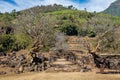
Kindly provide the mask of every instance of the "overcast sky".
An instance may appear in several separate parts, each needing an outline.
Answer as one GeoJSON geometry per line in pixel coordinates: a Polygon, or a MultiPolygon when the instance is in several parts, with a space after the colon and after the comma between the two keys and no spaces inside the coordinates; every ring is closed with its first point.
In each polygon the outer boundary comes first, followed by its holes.
{"type": "Polygon", "coordinates": [[[55,4],[60,4],[66,6],[72,5],[77,8],[77,9],[82,10],[85,8],[88,9],[86,10],[91,12],[95,11],[99,12],[104,10],[113,2],[117,0],[0,0],[0,12],[10,12],[14,9],[18,10],[17,11],[32,7],[38,5],[47,5],[57,3],[55,4]]]}

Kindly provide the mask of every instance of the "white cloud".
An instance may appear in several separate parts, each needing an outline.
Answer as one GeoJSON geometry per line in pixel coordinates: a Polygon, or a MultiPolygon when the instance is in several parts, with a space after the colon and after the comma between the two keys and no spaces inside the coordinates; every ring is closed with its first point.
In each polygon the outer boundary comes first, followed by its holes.
{"type": "Polygon", "coordinates": [[[81,8],[80,9],[88,8],[86,9],[89,11],[93,11],[91,12],[95,11],[99,12],[104,10],[109,7],[109,5],[113,2],[117,0],[90,0],[90,2],[89,3],[81,4],[80,5],[81,8]]]}
{"type": "Polygon", "coordinates": [[[93,11],[98,11],[96,12],[102,11],[107,8],[110,4],[111,3],[116,0],[90,0],[90,2],[86,3],[77,3],[73,2],[70,0],[13,0],[20,6],[15,6],[5,2],[0,2],[0,11],[3,12],[7,12],[5,11],[9,12],[13,10],[14,9],[18,10],[22,10],[28,8],[38,5],[47,5],[56,3],[57,4],[61,4],[65,6],[72,5],[77,8],[83,10],[85,8],[87,8],[87,10],[92,12],[93,11]]]}

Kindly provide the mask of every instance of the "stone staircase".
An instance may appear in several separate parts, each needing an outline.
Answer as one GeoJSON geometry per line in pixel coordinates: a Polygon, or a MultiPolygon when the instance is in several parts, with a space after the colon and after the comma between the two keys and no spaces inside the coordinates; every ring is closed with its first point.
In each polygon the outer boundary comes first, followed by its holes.
{"type": "Polygon", "coordinates": [[[79,66],[72,63],[72,62],[65,60],[67,59],[62,58],[61,59],[57,59],[56,61],[52,63],[51,67],[46,70],[46,72],[76,72],[80,71],[80,67],[79,66]]]}

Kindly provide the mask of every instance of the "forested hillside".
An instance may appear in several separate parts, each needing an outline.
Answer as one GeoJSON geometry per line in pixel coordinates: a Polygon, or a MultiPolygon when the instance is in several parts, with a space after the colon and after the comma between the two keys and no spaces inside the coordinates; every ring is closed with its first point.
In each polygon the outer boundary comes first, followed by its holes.
{"type": "MultiPolygon", "coordinates": [[[[96,38],[97,40],[97,37],[105,33],[105,35],[100,39],[102,39],[101,46],[100,48],[101,52],[108,52],[119,53],[120,51],[119,47],[120,43],[120,34],[119,30],[120,26],[120,18],[115,16],[107,15],[109,14],[99,13],[95,13],[97,12],[92,13],[85,11],[76,10],[73,6],[63,7],[62,5],[58,5],[54,4],[56,5],[43,6],[39,6],[35,7],[25,10],[17,12],[14,10],[10,13],[0,13],[0,52],[6,52],[17,51],[23,49],[28,49],[35,48],[38,50],[44,51],[48,51],[56,45],[56,36],[58,32],[63,32],[68,36],[76,36],[83,37],[87,36],[90,38],[96,38]]],[[[92,41],[94,42],[93,44],[95,45],[97,41],[92,41]]]]}

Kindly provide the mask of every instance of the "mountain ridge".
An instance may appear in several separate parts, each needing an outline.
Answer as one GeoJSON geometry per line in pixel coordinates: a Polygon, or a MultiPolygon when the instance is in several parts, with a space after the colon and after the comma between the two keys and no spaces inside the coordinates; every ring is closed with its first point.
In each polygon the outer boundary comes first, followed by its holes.
{"type": "Polygon", "coordinates": [[[109,7],[105,10],[102,12],[109,14],[110,14],[114,16],[120,16],[120,0],[116,0],[115,2],[111,3],[109,7]]]}

